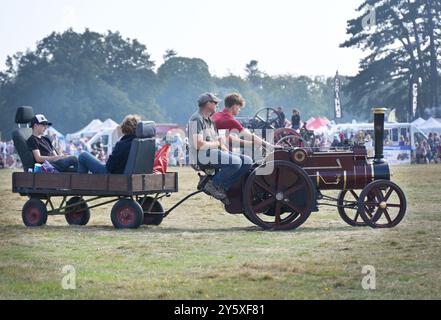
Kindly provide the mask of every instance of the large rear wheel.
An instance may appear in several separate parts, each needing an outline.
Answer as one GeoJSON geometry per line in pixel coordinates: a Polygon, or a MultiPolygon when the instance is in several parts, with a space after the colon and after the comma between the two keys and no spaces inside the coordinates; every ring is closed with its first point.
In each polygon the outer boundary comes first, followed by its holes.
{"type": "Polygon", "coordinates": [[[261,175],[262,171],[262,166],[253,171],[247,180],[244,190],[244,200],[245,214],[248,219],[265,230],[290,230],[298,228],[308,219],[316,201],[316,193],[312,182],[305,170],[290,162],[286,161],[275,161],[265,164],[269,168],[273,166],[272,173],[261,175]]]}

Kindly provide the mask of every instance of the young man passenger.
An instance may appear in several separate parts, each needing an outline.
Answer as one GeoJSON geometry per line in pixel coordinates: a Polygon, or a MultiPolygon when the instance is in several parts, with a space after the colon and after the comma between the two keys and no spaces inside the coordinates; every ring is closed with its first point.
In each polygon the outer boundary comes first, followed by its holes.
{"type": "Polygon", "coordinates": [[[58,155],[50,139],[43,135],[47,128],[52,125],[43,114],[37,114],[32,119],[30,125],[32,129],[32,135],[28,138],[27,143],[28,148],[32,152],[35,162],[41,164],[47,161],[60,172],[77,172],[78,161],[75,156],[58,155]]]}
{"type": "Polygon", "coordinates": [[[227,138],[230,143],[244,147],[253,148],[253,143],[257,143],[269,147],[274,148],[274,145],[265,141],[258,136],[247,129],[238,121],[235,118],[243,107],[245,106],[245,101],[241,95],[237,93],[232,93],[224,98],[225,109],[221,112],[215,113],[212,117],[213,122],[218,130],[227,130],[227,138]],[[241,134],[242,138],[233,135],[230,133],[236,133],[241,134]]]}
{"type": "Polygon", "coordinates": [[[205,166],[209,166],[218,170],[218,172],[205,186],[205,190],[217,199],[222,201],[228,205],[229,203],[226,193],[235,182],[248,172],[252,164],[252,159],[246,156],[231,153],[219,136],[218,130],[210,117],[215,113],[217,105],[221,100],[211,93],[203,93],[198,100],[198,111],[193,114],[189,120],[188,129],[190,152],[190,163],[205,166]]]}

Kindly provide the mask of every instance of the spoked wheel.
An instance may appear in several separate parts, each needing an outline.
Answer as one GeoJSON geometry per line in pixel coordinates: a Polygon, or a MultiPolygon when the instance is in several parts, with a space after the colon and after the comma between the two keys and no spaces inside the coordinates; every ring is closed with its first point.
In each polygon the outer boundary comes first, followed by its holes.
{"type": "Polygon", "coordinates": [[[46,206],[40,199],[36,198],[32,198],[27,201],[23,207],[22,212],[22,219],[24,224],[28,227],[38,227],[46,224],[48,216],[46,206]]]}
{"type": "Polygon", "coordinates": [[[252,123],[253,129],[271,129],[276,130],[274,129],[280,128],[284,126],[284,124],[282,124],[282,117],[278,114],[276,110],[272,108],[264,108],[257,111],[252,120],[252,123]]]}
{"type": "Polygon", "coordinates": [[[339,192],[338,201],[338,212],[341,218],[348,224],[355,227],[362,227],[367,225],[362,219],[360,215],[357,211],[358,211],[358,203],[359,195],[356,191],[352,190],[343,190],[339,192]]]}
{"type": "MultiPolygon", "coordinates": [[[[161,224],[163,220],[163,215],[161,214],[151,214],[154,213],[164,213],[164,211],[163,207],[159,201],[155,201],[155,199],[151,197],[146,197],[143,204],[142,203],[142,208],[144,212],[143,215],[143,220],[142,224],[145,225],[153,225],[157,226],[161,224]],[[146,212],[150,212],[151,213],[146,213],[146,212]]],[[[138,201],[141,206],[142,199],[138,201]]]]}
{"type": "Polygon", "coordinates": [[[259,175],[261,167],[254,170],[247,180],[244,191],[244,200],[245,214],[250,221],[259,226],[265,230],[291,230],[296,228],[303,224],[308,218],[316,200],[315,190],[311,180],[306,172],[298,166],[288,161],[275,161],[266,164],[266,166],[273,166],[274,169],[270,175],[259,175]]]}
{"type": "Polygon", "coordinates": [[[90,211],[88,206],[81,197],[73,197],[67,201],[66,205],[68,206],[72,205],[74,206],[66,209],[65,219],[69,225],[75,225],[82,226],[87,225],[90,219],[90,211]]]}
{"type": "Polygon", "coordinates": [[[133,229],[137,228],[141,225],[144,216],[142,207],[135,201],[131,199],[121,199],[116,202],[112,209],[111,214],[111,220],[115,228],[120,229],[133,229]]]}
{"type": "Polygon", "coordinates": [[[364,188],[360,195],[358,202],[358,212],[367,225],[371,226],[373,228],[392,228],[398,225],[405,215],[407,205],[405,196],[400,187],[391,181],[383,180],[379,180],[371,183],[364,188]],[[372,209],[372,213],[366,210],[366,206],[372,209]]]}

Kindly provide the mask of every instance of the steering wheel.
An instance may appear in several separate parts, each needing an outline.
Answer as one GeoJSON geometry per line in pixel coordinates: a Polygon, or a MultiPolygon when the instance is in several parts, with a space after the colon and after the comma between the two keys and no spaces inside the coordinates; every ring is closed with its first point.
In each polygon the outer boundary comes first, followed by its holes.
{"type": "Polygon", "coordinates": [[[284,124],[282,122],[283,120],[281,116],[275,109],[271,108],[264,108],[259,110],[258,110],[252,119],[252,129],[260,129],[264,130],[267,129],[271,129],[275,130],[275,129],[283,127],[284,124]]]}

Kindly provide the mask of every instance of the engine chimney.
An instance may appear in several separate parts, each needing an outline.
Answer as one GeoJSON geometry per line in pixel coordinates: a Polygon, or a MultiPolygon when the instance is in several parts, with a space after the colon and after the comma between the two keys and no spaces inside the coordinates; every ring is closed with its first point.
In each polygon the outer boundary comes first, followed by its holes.
{"type": "Polygon", "coordinates": [[[384,141],[384,128],[385,114],[387,110],[386,108],[374,108],[373,110],[372,108],[374,115],[374,130],[375,138],[374,136],[375,146],[375,150],[374,163],[384,163],[383,147],[384,141]]]}

